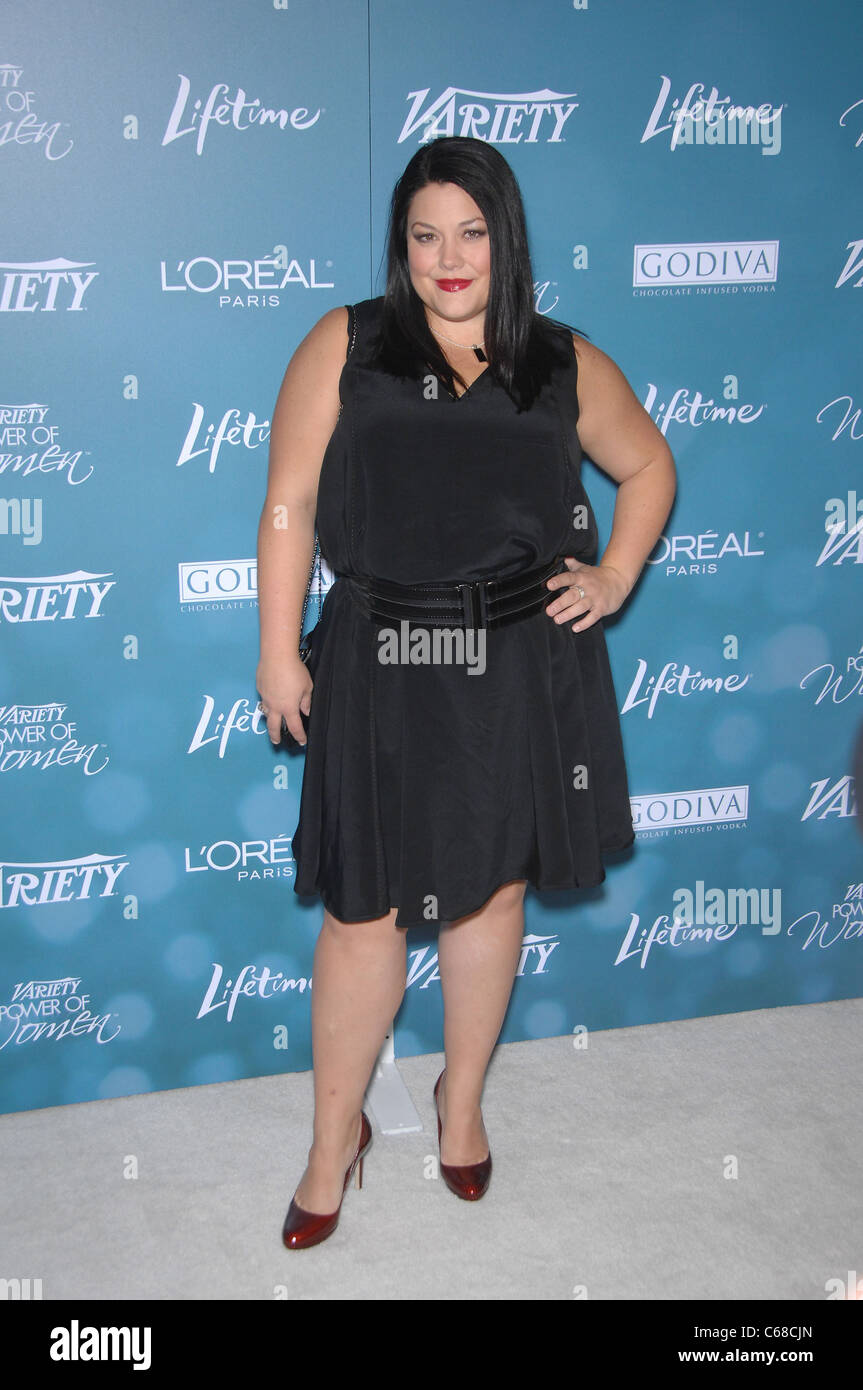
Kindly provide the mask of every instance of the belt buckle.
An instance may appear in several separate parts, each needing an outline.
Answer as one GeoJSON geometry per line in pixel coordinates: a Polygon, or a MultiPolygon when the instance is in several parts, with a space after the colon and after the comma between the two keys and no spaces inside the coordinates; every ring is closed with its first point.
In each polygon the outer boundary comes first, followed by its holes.
{"type": "Polygon", "coordinates": [[[471,629],[488,627],[488,617],[489,587],[494,585],[495,580],[478,580],[469,582],[462,582],[457,585],[461,598],[464,627],[471,629]]]}

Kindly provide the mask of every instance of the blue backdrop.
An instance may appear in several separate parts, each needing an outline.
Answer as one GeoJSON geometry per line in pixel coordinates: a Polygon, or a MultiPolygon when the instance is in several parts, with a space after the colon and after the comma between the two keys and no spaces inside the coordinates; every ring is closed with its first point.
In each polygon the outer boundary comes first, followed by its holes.
{"type": "MultiPolygon", "coordinates": [[[[43,0],[5,13],[0,68],[2,399],[0,403],[0,767],[5,795],[0,823],[0,1109],[10,1111],[310,1068],[310,967],[322,909],[291,890],[302,753],[273,750],[255,708],[258,637],[254,560],[272,407],[291,351],[326,309],[382,292],[385,220],[392,184],[422,140],[456,132],[491,140],[510,160],[526,197],[538,308],[578,327],[617,361],[675,453],[680,488],[668,525],[625,612],[606,622],[638,831],[634,850],[607,858],[607,881],[588,893],[528,894],[525,943],[503,1041],[851,996],[861,993],[861,860],[851,762],[863,688],[859,313],[863,274],[861,10],[853,3],[602,0],[440,0],[433,10],[401,0],[201,0],[79,4],[63,15],[43,0]]],[[[433,931],[408,934],[410,980],[395,1032],[396,1056],[441,1050],[441,999],[433,931]]],[[[589,463],[583,473],[606,543],[615,486],[589,463]]]]}

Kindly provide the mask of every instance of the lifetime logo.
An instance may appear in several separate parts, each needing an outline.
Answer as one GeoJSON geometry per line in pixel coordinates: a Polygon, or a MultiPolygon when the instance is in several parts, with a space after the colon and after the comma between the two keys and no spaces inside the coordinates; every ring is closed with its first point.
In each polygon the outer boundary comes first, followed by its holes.
{"type": "Polygon", "coordinates": [[[82,302],[85,293],[99,272],[82,273],[95,263],[75,263],[60,257],[50,261],[32,262],[0,262],[0,312],[31,312],[80,311],[85,307],[82,302]]]}

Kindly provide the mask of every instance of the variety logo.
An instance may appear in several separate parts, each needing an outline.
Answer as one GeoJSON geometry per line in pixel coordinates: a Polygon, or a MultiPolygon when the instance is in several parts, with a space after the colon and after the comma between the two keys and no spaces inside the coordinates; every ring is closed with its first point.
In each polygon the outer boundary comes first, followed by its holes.
{"type": "Polygon", "coordinates": [[[44,770],[50,767],[80,764],[85,775],[95,775],[107,766],[109,759],[105,744],[83,745],[76,738],[77,724],[65,718],[67,706],[55,702],[38,706],[0,706],[0,772],[30,767],[44,770]]]}
{"type": "Polygon", "coordinates": [[[115,885],[120,874],[128,867],[129,861],[126,856],[94,854],[64,861],[18,862],[11,861],[0,864],[0,908],[42,905],[101,897],[116,896],[115,885]]]}
{"type": "Polygon", "coordinates": [[[7,473],[16,474],[23,478],[33,473],[54,473],[63,475],[68,484],[78,485],[87,480],[93,472],[93,465],[78,468],[85,451],[63,449],[59,441],[59,425],[45,422],[49,411],[48,405],[34,404],[0,404],[0,475],[7,473]]]}
{"type": "Polygon", "coordinates": [[[236,732],[264,735],[268,733],[265,718],[257,707],[257,703],[245,698],[237,699],[227,713],[221,712],[214,716],[215,704],[214,698],[207,694],[204,698],[204,707],[187,751],[188,755],[208,746],[217,745],[218,757],[223,759],[230,736],[236,732]]]}
{"type": "Polygon", "coordinates": [[[100,574],[83,571],[76,571],[54,576],[0,577],[0,622],[12,623],[63,620],[101,617],[100,608],[106,594],[117,582],[108,577],[110,572],[100,574]]]}
{"type": "Polygon", "coordinates": [[[208,256],[197,256],[188,261],[177,261],[169,271],[167,261],[161,260],[161,288],[163,292],[185,293],[190,291],[203,296],[218,292],[219,308],[260,308],[277,307],[281,302],[278,292],[290,285],[300,285],[306,289],[334,288],[334,282],[322,282],[317,277],[316,262],[313,257],[303,267],[297,259],[288,259],[286,247],[277,247],[272,255],[258,260],[235,259],[218,261],[208,256]]]}
{"type": "Polygon", "coordinates": [[[223,981],[224,972],[221,963],[214,963],[211,978],[196,1019],[223,1009],[225,1022],[232,1022],[238,998],[242,995],[247,997],[270,998],[283,994],[296,992],[301,994],[312,986],[311,978],[302,977],[294,978],[285,976],[282,972],[271,972],[267,966],[245,965],[234,978],[223,981]]]}
{"type": "MultiPolygon", "coordinates": [[[[561,944],[558,934],[549,935],[527,934],[523,937],[518,966],[514,976],[534,975],[549,975],[547,964],[553,952],[561,944]]],[[[440,980],[438,969],[438,953],[433,947],[425,946],[409,953],[409,963],[406,984],[407,988],[417,987],[423,989],[440,980]]]]}
{"type": "Polygon", "coordinates": [[[781,114],[784,103],[774,107],[771,103],[763,103],[757,107],[732,105],[728,96],[719,98],[719,90],[714,85],[706,97],[704,84],[692,83],[682,100],[676,97],[669,102],[672,81],[663,75],[656,101],[641,138],[641,143],[671,131],[670,149],[675,150],[684,145],[760,145],[762,155],[775,155],[781,151],[781,114]]]}
{"type": "Polygon", "coordinates": [[[726,293],[767,291],[774,292],[778,269],[779,241],[750,241],[746,242],[713,242],[674,244],[636,245],[634,249],[634,272],[633,285],[640,294],[690,293],[692,287],[702,293],[726,293]]]}
{"type": "Polygon", "coordinates": [[[670,833],[700,833],[717,826],[721,828],[743,824],[748,820],[749,802],[749,786],[742,785],[650,794],[631,797],[632,818],[636,836],[645,838],[670,833]]]}
{"type": "Polygon", "coordinates": [[[848,242],[846,248],[850,253],[834,287],[839,288],[854,276],[860,276],[855,281],[853,287],[858,288],[863,286],[863,239],[848,242]]]}
{"type": "Polygon", "coordinates": [[[10,144],[42,146],[42,151],[47,159],[53,162],[65,157],[73,148],[74,140],[58,135],[64,122],[49,122],[40,120],[34,108],[35,92],[22,86],[23,67],[16,64],[0,64],[0,146],[10,144]]]}
{"type": "Polygon", "coordinates": [[[822,917],[818,910],[813,910],[800,916],[788,927],[788,936],[792,935],[795,928],[800,927],[801,949],[806,950],[814,941],[821,949],[827,949],[838,941],[863,940],[863,883],[849,884],[843,901],[833,904],[831,915],[822,917]]]}
{"type": "Polygon", "coordinates": [[[249,411],[242,418],[240,410],[233,408],[224,412],[218,424],[209,421],[204,429],[205,413],[204,407],[198,403],[193,403],[193,416],[177,461],[178,468],[194,458],[206,459],[209,473],[213,473],[223,445],[255,450],[270,438],[270,420],[258,422],[253,412],[249,411]]]}
{"type": "Polygon", "coordinates": [[[205,141],[211,124],[230,126],[241,131],[256,127],[277,126],[283,131],[288,127],[294,130],[305,130],[316,124],[322,112],[320,107],[313,115],[306,107],[295,107],[290,112],[284,108],[267,108],[257,97],[247,101],[245,89],[239,87],[234,94],[229,96],[230,88],[226,83],[215,83],[204,101],[197,97],[189,106],[191,83],[187,77],[180,74],[177,96],[161,143],[163,147],[189,134],[196,134],[195,149],[198,156],[202,155],[205,141]]]}
{"type": "Polygon", "coordinates": [[[81,992],[81,977],[65,977],[51,980],[33,980],[17,984],[8,1003],[0,1005],[0,1049],[13,1042],[17,1045],[36,1042],[45,1038],[60,1040],[66,1037],[94,1034],[98,1043],[104,1044],[112,1040],[122,1029],[118,1022],[110,1032],[110,1020],[119,1016],[111,1013],[99,1015],[90,1012],[90,995],[81,992]]]}
{"type": "Polygon", "coordinates": [[[547,89],[526,93],[495,93],[448,87],[429,102],[430,88],[409,92],[407,99],[413,102],[396,143],[401,143],[420,130],[420,144],[444,135],[480,138],[491,143],[539,143],[541,135],[547,143],[561,142],[563,127],[579,103],[571,99],[577,93],[560,93],[547,89]]]}
{"type": "Polygon", "coordinates": [[[57,258],[51,261],[31,262],[0,262],[0,312],[28,312],[83,311],[83,296],[99,272],[84,273],[93,263],[79,263],[57,258]]]}
{"type": "Polygon", "coordinates": [[[828,562],[836,567],[848,559],[855,563],[863,563],[863,497],[858,502],[856,490],[848,490],[847,499],[830,498],[825,506],[826,515],[825,528],[827,536],[816,563],[816,568],[828,562]]]}
{"type": "Polygon", "coordinates": [[[187,846],[185,850],[185,867],[187,873],[199,873],[213,870],[219,872],[236,872],[236,881],[256,881],[294,876],[295,864],[291,850],[291,838],[283,834],[268,840],[241,841],[224,840],[201,846],[196,852],[187,846]]]}
{"type": "Polygon", "coordinates": [[[816,705],[829,698],[835,704],[839,704],[854,696],[863,694],[863,646],[857,654],[847,657],[844,673],[832,663],[824,663],[810,670],[800,681],[800,688],[805,690],[809,684],[817,693],[814,701],[816,705]]]}
{"type": "MultiPolygon", "coordinates": [[[[195,605],[199,608],[222,609],[257,607],[256,593],[257,563],[255,559],[234,561],[182,562],[178,565],[180,602],[184,605],[195,605]]],[[[188,606],[183,611],[193,611],[188,606]]]]}
{"type": "MultiPolygon", "coordinates": [[[[744,559],[763,557],[765,552],[752,546],[751,533],[745,531],[741,538],[734,532],[728,533],[720,540],[719,533],[711,532],[689,535],[661,535],[646,563],[664,566],[666,575],[679,577],[716,574],[720,570],[717,562],[731,555],[744,559]]],[[[758,532],[757,539],[763,539],[764,532],[758,532]]]]}
{"type": "Polygon", "coordinates": [[[851,818],[857,815],[856,796],[854,778],[848,773],[832,782],[827,778],[810,783],[811,797],[801,817],[801,822],[812,818],[823,820],[830,816],[841,818],[851,818]]]}
{"type": "Polygon", "coordinates": [[[751,672],[744,674],[732,673],[726,676],[706,676],[699,670],[694,673],[686,662],[681,666],[674,662],[666,663],[657,676],[647,676],[647,662],[639,657],[637,672],[621,709],[621,715],[633,709],[646,706],[647,719],[653,718],[660,696],[678,696],[685,698],[708,692],[714,695],[737,692],[744,688],[751,677],[751,672]]]}
{"type": "MultiPolygon", "coordinates": [[[[700,391],[683,387],[679,388],[657,407],[658,387],[650,382],[643,408],[653,417],[663,435],[667,437],[669,426],[672,422],[689,425],[697,428],[707,423],[751,423],[759,418],[765,407],[765,402],[756,407],[752,404],[730,405],[717,405],[712,397],[705,399],[700,391]]],[[[734,393],[731,398],[736,399],[736,377],[728,377],[725,391],[734,393]]]]}

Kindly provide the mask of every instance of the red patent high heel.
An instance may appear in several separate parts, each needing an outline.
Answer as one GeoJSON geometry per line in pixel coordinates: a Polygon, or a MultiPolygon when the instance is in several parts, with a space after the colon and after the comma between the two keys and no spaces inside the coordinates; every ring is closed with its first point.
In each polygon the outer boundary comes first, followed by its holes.
{"type": "MultiPolygon", "coordinates": [[[[492,1168],[492,1161],[490,1151],[487,1157],[477,1163],[464,1165],[446,1165],[440,1159],[440,1171],[448,1187],[459,1197],[466,1200],[479,1200],[488,1189],[492,1168]]],[[[439,1154],[442,1128],[438,1100],[439,1089],[446,1067],[435,1082],[434,1093],[438,1124],[439,1154]]]]}
{"type": "MultiPolygon", "coordinates": [[[[309,1212],[301,1208],[293,1198],[283,1226],[282,1241],[288,1249],[302,1249],[318,1244],[332,1234],[338,1223],[341,1207],[341,1201],[335,1212],[327,1214],[309,1212]]],[[[357,1151],[346,1172],[343,1186],[342,1201],[352,1174],[356,1172],[355,1187],[362,1188],[362,1168],[364,1157],[371,1145],[372,1133],[370,1121],[363,1110],[360,1137],[357,1151]]]]}

